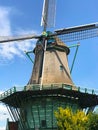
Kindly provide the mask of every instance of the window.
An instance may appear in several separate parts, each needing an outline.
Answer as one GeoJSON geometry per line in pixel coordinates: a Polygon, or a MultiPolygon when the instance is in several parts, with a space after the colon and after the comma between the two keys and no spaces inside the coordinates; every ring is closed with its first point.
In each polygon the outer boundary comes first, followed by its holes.
{"type": "Polygon", "coordinates": [[[62,72],[64,68],[63,65],[60,65],[60,69],[62,72]]]}
{"type": "Polygon", "coordinates": [[[46,120],[41,120],[41,127],[46,127],[46,120]]]}

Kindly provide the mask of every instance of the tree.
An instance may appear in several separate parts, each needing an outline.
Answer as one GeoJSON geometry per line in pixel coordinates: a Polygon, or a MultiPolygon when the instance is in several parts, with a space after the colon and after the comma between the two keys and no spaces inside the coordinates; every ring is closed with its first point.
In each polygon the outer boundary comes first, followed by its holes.
{"type": "Polygon", "coordinates": [[[76,112],[73,112],[72,109],[67,107],[68,108],[64,109],[60,107],[59,109],[58,107],[58,111],[55,112],[55,114],[57,121],[57,125],[59,130],[87,130],[87,125],[86,125],[88,120],[88,116],[81,110],[77,110],[76,112]]]}
{"type": "Polygon", "coordinates": [[[98,114],[96,113],[89,113],[88,117],[88,121],[87,126],[88,130],[98,130],[98,114]]]}

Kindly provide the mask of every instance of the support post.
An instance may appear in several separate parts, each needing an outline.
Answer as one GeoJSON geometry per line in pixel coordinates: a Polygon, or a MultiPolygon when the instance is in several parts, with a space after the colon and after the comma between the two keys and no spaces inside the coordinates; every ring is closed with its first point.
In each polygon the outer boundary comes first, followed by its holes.
{"type": "Polygon", "coordinates": [[[70,73],[72,73],[73,68],[77,54],[79,46],[80,46],[79,42],[78,44],[70,46],[69,48],[76,47],[75,55],[74,56],[71,68],[70,73]]]}
{"type": "Polygon", "coordinates": [[[30,56],[29,53],[32,53],[32,51],[28,52],[25,52],[25,53],[32,63],[34,64],[34,62],[30,56]]]}

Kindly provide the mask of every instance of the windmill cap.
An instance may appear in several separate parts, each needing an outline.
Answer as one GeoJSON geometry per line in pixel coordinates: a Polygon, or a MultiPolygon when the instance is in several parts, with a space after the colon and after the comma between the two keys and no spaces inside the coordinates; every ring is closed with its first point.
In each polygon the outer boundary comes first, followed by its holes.
{"type": "Polygon", "coordinates": [[[57,37],[55,37],[56,42],[56,46],[61,48],[66,51],[67,56],[70,52],[70,50],[68,46],[61,40],[57,37]]]}

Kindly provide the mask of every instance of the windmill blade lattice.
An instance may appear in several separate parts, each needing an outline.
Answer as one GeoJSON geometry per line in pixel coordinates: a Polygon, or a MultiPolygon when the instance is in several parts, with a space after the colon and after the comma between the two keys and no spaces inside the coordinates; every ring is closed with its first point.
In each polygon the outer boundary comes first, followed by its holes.
{"type": "Polygon", "coordinates": [[[83,25],[69,28],[61,29],[62,30],[57,30],[55,31],[57,36],[64,42],[69,42],[81,40],[90,38],[97,37],[98,35],[98,23],[94,23],[94,24],[83,25]]]}

